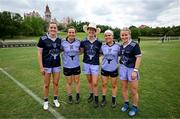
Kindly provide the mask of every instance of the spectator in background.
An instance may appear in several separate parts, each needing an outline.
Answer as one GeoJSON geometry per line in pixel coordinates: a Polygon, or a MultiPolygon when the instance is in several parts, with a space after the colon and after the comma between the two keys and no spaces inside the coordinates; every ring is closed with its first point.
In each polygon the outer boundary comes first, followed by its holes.
{"type": "Polygon", "coordinates": [[[140,37],[138,37],[138,44],[140,44],[140,37]]]}

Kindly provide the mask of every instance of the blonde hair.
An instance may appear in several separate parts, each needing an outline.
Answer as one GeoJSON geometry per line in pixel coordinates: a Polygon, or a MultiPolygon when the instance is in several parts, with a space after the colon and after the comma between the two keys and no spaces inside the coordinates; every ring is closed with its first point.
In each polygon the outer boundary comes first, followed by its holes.
{"type": "Polygon", "coordinates": [[[125,28],[121,29],[121,33],[123,31],[128,31],[131,36],[131,30],[127,27],[123,27],[125,28]]]}
{"type": "Polygon", "coordinates": [[[108,29],[108,30],[105,31],[104,34],[109,33],[113,36],[114,36],[114,35],[113,31],[108,29]]]}

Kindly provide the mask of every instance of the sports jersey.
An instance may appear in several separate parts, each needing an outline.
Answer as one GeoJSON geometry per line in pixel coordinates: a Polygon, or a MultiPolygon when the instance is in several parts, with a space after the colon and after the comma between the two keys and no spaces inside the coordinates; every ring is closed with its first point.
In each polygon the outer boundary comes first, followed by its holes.
{"type": "Polygon", "coordinates": [[[59,53],[60,55],[61,42],[61,38],[57,37],[55,37],[57,38],[53,41],[48,34],[45,35],[41,37],[40,38],[40,39],[37,45],[38,47],[43,49],[42,54],[42,59],[43,67],[49,68],[56,67],[60,66],[61,65],[60,62],[60,57],[59,53]]]}
{"type": "Polygon", "coordinates": [[[107,44],[102,45],[101,50],[102,55],[103,53],[102,65],[102,69],[108,71],[115,71],[118,67],[118,58],[120,51],[120,45],[114,42],[115,43],[111,46],[110,46],[107,44]]]}
{"type": "Polygon", "coordinates": [[[121,54],[120,64],[122,64],[126,66],[126,67],[133,68],[135,67],[136,58],[137,56],[141,56],[141,51],[139,45],[135,42],[131,40],[130,40],[128,44],[126,46],[122,44],[120,48],[120,56],[121,54]]]}
{"type": "Polygon", "coordinates": [[[70,68],[74,68],[80,66],[79,56],[80,42],[80,41],[76,39],[72,42],[70,42],[66,39],[63,39],[61,45],[63,53],[62,52],[63,67],[70,68]]]}
{"type": "Polygon", "coordinates": [[[89,64],[95,65],[99,65],[99,56],[100,50],[102,43],[97,39],[92,43],[86,38],[81,42],[81,46],[80,47],[84,49],[83,62],[89,64]]]}

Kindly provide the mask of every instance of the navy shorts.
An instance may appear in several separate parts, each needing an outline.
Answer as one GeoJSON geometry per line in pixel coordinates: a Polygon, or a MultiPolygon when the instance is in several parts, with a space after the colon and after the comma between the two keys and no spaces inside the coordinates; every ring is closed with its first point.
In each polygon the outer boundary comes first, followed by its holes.
{"type": "Polygon", "coordinates": [[[117,69],[114,71],[107,71],[103,69],[101,69],[101,75],[105,76],[116,77],[118,76],[118,69],[117,69]]]}
{"type": "Polygon", "coordinates": [[[82,72],[81,71],[80,66],[73,68],[69,68],[63,67],[63,72],[65,76],[78,75],[82,72]]]}

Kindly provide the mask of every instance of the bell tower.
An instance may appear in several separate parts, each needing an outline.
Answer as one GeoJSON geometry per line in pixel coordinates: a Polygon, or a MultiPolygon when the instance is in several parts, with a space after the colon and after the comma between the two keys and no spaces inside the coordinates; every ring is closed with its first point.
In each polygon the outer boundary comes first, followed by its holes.
{"type": "Polygon", "coordinates": [[[51,13],[48,5],[47,3],[45,10],[45,21],[49,23],[51,20],[51,13]]]}

